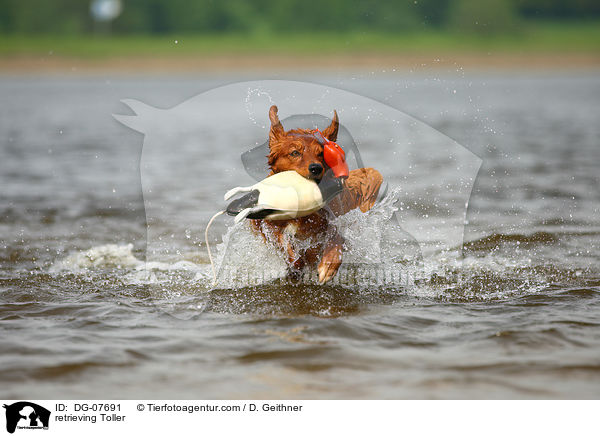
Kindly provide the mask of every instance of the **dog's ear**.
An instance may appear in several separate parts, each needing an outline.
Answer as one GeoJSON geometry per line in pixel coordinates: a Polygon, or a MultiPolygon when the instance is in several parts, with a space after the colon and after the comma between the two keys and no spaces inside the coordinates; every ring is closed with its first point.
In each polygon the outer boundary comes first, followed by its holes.
{"type": "Polygon", "coordinates": [[[269,142],[270,144],[277,141],[282,138],[285,134],[285,132],[277,114],[279,109],[274,105],[270,107],[269,113],[269,117],[271,122],[271,126],[269,134],[269,142]]]}
{"type": "Polygon", "coordinates": [[[334,115],[331,124],[322,132],[325,137],[329,140],[334,142],[338,139],[337,138],[339,127],[339,121],[338,116],[336,111],[334,109],[334,115]]]}

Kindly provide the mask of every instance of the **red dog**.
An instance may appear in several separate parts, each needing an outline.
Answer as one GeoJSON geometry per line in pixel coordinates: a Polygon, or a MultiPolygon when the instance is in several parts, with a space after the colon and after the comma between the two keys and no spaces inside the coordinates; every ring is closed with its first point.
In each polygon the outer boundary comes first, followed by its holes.
{"type": "MultiPolygon", "coordinates": [[[[265,240],[271,240],[286,254],[289,268],[288,276],[298,278],[301,271],[306,265],[313,265],[318,262],[319,283],[325,283],[334,277],[342,261],[343,239],[334,226],[329,222],[333,215],[338,216],[358,207],[363,212],[368,211],[373,205],[377,197],[382,181],[382,177],[379,172],[372,168],[361,168],[350,172],[348,178],[344,180],[344,190],[330,202],[327,207],[305,217],[280,221],[252,220],[253,228],[262,234],[265,240]]],[[[276,106],[271,106],[269,113],[271,124],[269,136],[269,148],[268,163],[271,169],[271,174],[293,170],[306,178],[318,181],[322,178],[327,168],[323,156],[323,146],[311,135],[317,130],[297,129],[285,131],[277,115],[278,110],[276,106]]],[[[332,122],[322,133],[329,141],[336,141],[339,127],[339,121],[335,110],[332,122]]]]}

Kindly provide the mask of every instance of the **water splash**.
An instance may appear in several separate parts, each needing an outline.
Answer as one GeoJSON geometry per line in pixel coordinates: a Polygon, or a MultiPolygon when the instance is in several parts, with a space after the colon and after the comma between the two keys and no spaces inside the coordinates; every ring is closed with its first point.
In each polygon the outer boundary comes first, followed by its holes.
{"type": "MultiPolygon", "coordinates": [[[[510,249],[478,250],[480,244],[489,249],[489,239],[496,244],[510,244],[516,237],[501,237],[485,238],[466,245],[466,257],[453,257],[441,250],[425,264],[419,242],[406,232],[396,214],[400,207],[401,189],[394,188],[366,214],[355,209],[332,222],[345,240],[343,264],[334,279],[325,286],[318,285],[316,267],[309,268],[299,284],[286,281],[287,264],[283,253],[253,231],[248,221],[229,225],[216,249],[216,262],[218,274],[218,287],[212,288],[209,266],[203,252],[194,251],[146,262],[135,256],[132,244],[97,246],[85,251],[73,253],[51,265],[50,273],[74,273],[84,275],[104,270],[121,271],[120,279],[123,284],[148,286],[155,300],[163,302],[184,298],[183,306],[208,307],[218,311],[251,312],[262,311],[293,313],[300,311],[321,316],[334,316],[355,311],[362,304],[392,302],[399,298],[413,297],[445,301],[495,301],[537,294],[549,288],[554,281],[577,280],[577,275],[568,271],[549,271],[542,265],[537,265],[529,254],[510,249]],[[189,298],[197,298],[191,304],[189,298]]],[[[538,244],[553,244],[557,239],[535,235],[528,239],[538,244]]]]}
{"type": "Polygon", "coordinates": [[[260,97],[266,96],[269,102],[269,107],[275,103],[270,93],[261,88],[248,88],[246,97],[244,100],[244,106],[247,112],[249,118],[253,124],[258,126],[262,128],[266,128],[268,126],[263,122],[259,122],[256,117],[258,117],[264,121],[264,116],[265,110],[257,114],[257,110],[254,110],[254,106],[258,104],[254,101],[258,101],[260,97]]]}
{"type": "Polygon", "coordinates": [[[101,245],[84,251],[72,253],[63,259],[59,260],[52,265],[49,270],[51,273],[68,272],[81,272],[90,269],[104,269],[108,268],[125,269],[137,269],[145,263],[136,258],[133,253],[133,244],[126,244],[122,245],[112,244],[101,245]]]}

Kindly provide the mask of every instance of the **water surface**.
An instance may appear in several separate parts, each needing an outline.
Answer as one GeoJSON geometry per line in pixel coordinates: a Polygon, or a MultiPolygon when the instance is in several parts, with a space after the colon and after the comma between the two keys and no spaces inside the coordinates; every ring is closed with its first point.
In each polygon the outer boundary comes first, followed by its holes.
{"type": "MultiPolygon", "coordinates": [[[[319,286],[311,283],[295,286],[278,282],[210,287],[210,272],[203,246],[194,243],[205,222],[192,229],[175,220],[159,224],[166,234],[173,234],[171,254],[146,266],[146,224],[139,165],[143,136],[117,123],[110,114],[126,112],[118,100],[133,97],[159,107],[171,107],[203,91],[235,79],[157,78],[2,78],[0,117],[0,239],[0,385],[6,398],[88,398],[594,398],[600,397],[600,197],[598,167],[600,160],[600,80],[597,75],[573,73],[530,75],[385,75],[378,78],[318,77],[311,79],[374,98],[414,116],[468,148],[483,160],[469,203],[462,261],[438,259],[436,275],[408,283],[319,286]]],[[[220,193],[200,187],[182,193],[182,214],[197,209],[204,219],[218,210],[220,193]]],[[[199,171],[225,171],[235,154],[202,150],[211,157],[210,164],[197,163],[199,171]]],[[[236,251],[237,258],[267,256],[244,229],[234,232],[248,251],[236,251]]],[[[384,167],[390,160],[374,146],[365,151],[369,165],[384,167]]],[[[231,222],[223,219],[213,228],[215,242],[225,234],[231,222]]],[[[415,217],[436,212],[423,201],[415,201],[415,217]]],[[[407,245],[389,254],[400,270],[407,245]]],[[[368,220],[360,224],[361,235],[385,224],[368,220]]],[[[373,131],[373,144],[386,142],[383,131],[373,131]]],[[[434,171],[421,177],[437,177],[434,171]]]]}

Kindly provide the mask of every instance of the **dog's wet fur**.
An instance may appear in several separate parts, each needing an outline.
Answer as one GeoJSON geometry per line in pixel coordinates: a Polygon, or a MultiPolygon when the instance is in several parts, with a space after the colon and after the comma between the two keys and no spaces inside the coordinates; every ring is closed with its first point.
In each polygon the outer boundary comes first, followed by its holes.
{"type": "MultiPolygon", "coordinates": [[[[351,171],[344,183],[344,188],[340,194],[319,211],[305,217],[288,220],[272,221],[257,219],[252,221],[253,228],[267,240],[273,243],[286,254],[288,263],[288,276],[293,280],[298,280],[304,268],[318,263],[319,283],[325,283],[334,277],[342,262],[344,240],[331,221],[336,217],[358,207],[364,212],[368,211],[373,205],[377,197],[382,181],[380,173],[372,168],[362,168],[351,171]]],[[[324,176],[329,178],[331,171],[327,173],[328,168],[323,158],[323,146],[313,134],[317,130],[303,129],[296,129],[285,131],[278,117],[278,107],[272,106],[269,112],[270,122],[268,163],[272,174],[292,170],[306,178],[319,182],[324,176]]],[[[339,128],[338,112],[334,111],[334,116],[330,125],[321,132],[330,141],[336,141],[339,128]]]]}

